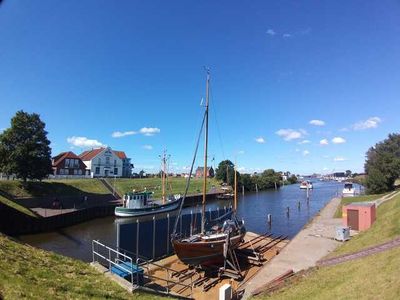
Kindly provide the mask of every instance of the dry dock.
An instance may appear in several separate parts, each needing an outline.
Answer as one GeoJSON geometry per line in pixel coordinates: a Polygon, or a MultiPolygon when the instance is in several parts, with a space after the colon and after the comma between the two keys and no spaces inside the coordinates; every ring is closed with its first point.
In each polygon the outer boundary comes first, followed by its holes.
{"type": "MultiPolygon", "coordinates": [[[[157,262],[156,263],[177,271],[177,273],[173,274],[173,278],[177,279],[181,282],[189,285],[193,282],[193,287],[192,296],[190,289],[186,289],[179,286],[170,285],[170,290],[176,294],[186,297],[197,299],[218,299],[218,293],[219,287],[226,283],[230,283],[235,291],[241,287],[255,275],[260,270],[263,265],[279,253],[288,243],[287,237],[267,235],[258,235],[254,233],[248,232],[245,237],[245,241],[237,253],[241,271],[243,277],[239,280],[235,280],[224,276],[218,279],[218,273],[214,272],[208,272],[191,269],[184,264],[174,255],[157,262]],[[249,256],[245,257],[244,253],[249,254],[253,249],[260,254],[260,259],[258,263],[249,256]]],[[[165,276],[165,271],[161,268],[154,269],[150,272],[158,277],[165,276]]],[[[155,282],[162,286],[162,282],[155,282]]]]}
{"type": "MultiPolygon", "coordinates": [[[[218,299],[219,287],[227,283],[231,284],[235,295],[236,291],[243,291],[243,288],[248,281],[252,279],[265,264],[279,254],[282,250],[289,242],[286,236],[275,236],[268,233],[261,235],[249,232],[245,236],[244,242],[235,252],[239,265],[240,271],[239,275],[227,267],[223,271],[218,267],[202,269],[190,268],[184,264],[174,255],[168,257],[154,262],[148,261],[141,262],[140,266],[143,270],[143,279],[141,283],[142,288],[149,289],[156,291],[186,298],[201,299],[207,300],[214,299],[218,299]]],[[[110,273],[107,269],[102,268],[98,263],[93,264],[101,269],[103,273],[110,273]]],[[[121,284],[120,277],[115,281],[121,284]]],[[[131,283],[125,280],[125,286],[131,283]]],[[[113,274],[110,278],[117,278],[113,274]]]]}

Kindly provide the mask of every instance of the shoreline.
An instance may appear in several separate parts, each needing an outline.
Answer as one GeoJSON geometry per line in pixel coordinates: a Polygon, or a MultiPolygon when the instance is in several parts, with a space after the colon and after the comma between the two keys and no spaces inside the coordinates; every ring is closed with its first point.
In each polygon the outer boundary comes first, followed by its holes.
{"type": "Polygon", "coordinates": [[[324,257],[338,247],[341,243],[333,239],[335,235],[335,227],[342,225],[342,220],[334,217],[335,212],[341,201],[342,198],[334,197],[307,223],[303,227],[278,255],[266,264],[259,271],[244,287],[245,291],[242,299],[247,299],[251,296],[253,292],[261,288],[267,283],[277,277],[290,270],[296,272],[316,266],[317,261],[324,257]]]}

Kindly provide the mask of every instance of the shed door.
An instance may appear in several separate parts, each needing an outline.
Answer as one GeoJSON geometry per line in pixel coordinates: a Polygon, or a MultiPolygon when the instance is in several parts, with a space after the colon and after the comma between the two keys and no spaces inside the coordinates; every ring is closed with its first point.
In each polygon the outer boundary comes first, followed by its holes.
{"type": "Polygon", "coordinates": [[[355,230],[359,230],[359,211],[357,210],[348,209],[347,212],[347,223],[351,228],[351,229],[355,230]]]}

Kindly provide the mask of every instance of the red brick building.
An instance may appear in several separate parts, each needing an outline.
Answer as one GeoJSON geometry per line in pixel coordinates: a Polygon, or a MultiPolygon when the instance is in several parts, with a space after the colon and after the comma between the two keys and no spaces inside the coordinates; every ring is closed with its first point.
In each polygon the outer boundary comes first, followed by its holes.
{"type": "MultiPolygon", "coordinates": [[[[198,178],[203,177],[204,175],[204,167],[198,167],[196,170],[195,177],[198,178]]],[[[207,177],[214,177],[214,169],[211,167],[207,167],[207,177]]]]}
{"type": "Polygon", "coordinates": [[[72,152],[70,151],[68,152],[63,152],[52,158],[52,162],[53,172],[54,175],[79,176],[86,175],[86,166],[83,162],[81,158],[72,152]]]}

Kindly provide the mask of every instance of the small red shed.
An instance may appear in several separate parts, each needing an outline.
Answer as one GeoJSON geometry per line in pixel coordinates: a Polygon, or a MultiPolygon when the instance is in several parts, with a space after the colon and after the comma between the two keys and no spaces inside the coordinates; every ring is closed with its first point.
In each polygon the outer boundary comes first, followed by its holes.
{"type": "Polygon", "coordinates": [[[374,222],[376,218],[376,206],[374,202],[354,202],[342,207],[342,214],[343,222],[344,226],[348,226],[353,230],[362,231],[367,229],[371,227],[374,222]]]}

